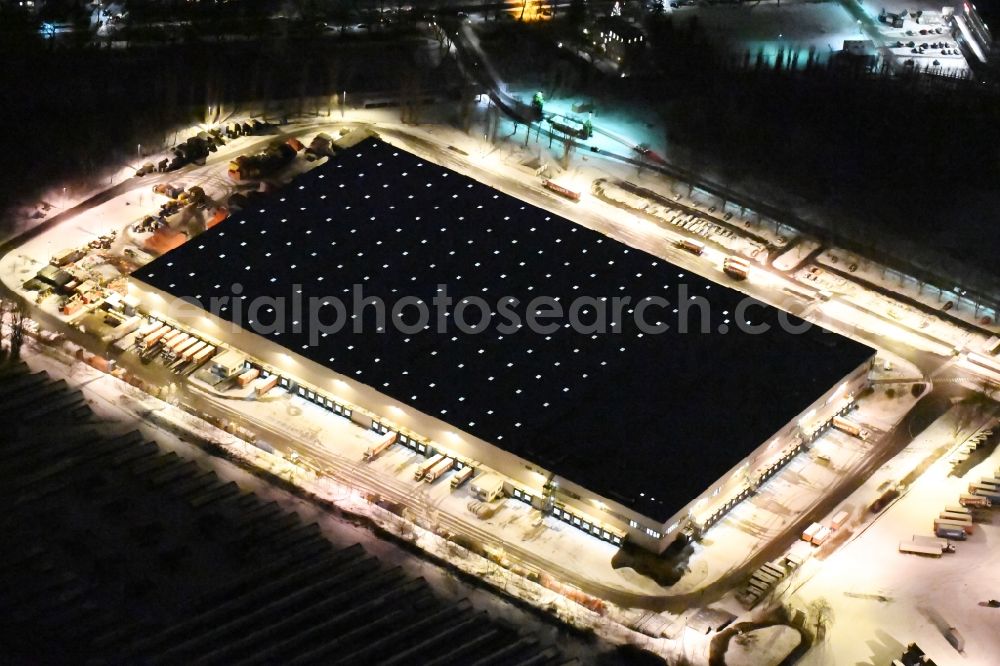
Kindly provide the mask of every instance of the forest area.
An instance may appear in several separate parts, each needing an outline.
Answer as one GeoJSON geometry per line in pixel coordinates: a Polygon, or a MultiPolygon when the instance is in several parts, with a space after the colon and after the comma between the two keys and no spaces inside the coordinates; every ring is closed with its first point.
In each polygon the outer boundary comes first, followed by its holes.
{"type": "Polygon", "coordinates": [[[643,63],[624,78],[597,75],[586,62],[554,47],[550,25],[517,30],[498,26],[492,38],[483,38],[504,75],[538,85],[549,97],[563,95],[592,98],[600,109],[640,105],[654,112],[661,121],[669,161],[801,217],[832,240],[872,253],[892,264],[914,266],[925,278],[960,282],[1000,303],[1000,285],[993,260],[1000,250],[1000,236],[993,230],[1000,205],[1000,86],[976,80],[937,77],[921,72],[901,73],[844,58],[793,70],[759,65],[756,55],[709,39],[695,21],[678,28],[667,16],[650,16],[645,25],[650,44],[643,63]]]}
{"type": "MultiPolygon", "coordinates": [[[[643,105],[661,119],[668,160],[794,213],[842,243],[875,250],[884,259],[917,265],[928,277],[956,281],[989,295],[1000,293],[992,262],[1000,247],[1000,236],[991,231],[1000,205],[1000,91],[996,84],[876,70],[843,60],[792,70],[761,66],[753,53],[734,58],[732,46],[710,40],[696,21],[675,26],[668,15],[649,14],[643,25],[650,45],[627,79],[602,75],[592,65],[555,45],[574,31],[572,19],[541,24],[488,23],[482,40],[511,86],[537,86],[551,95],[589,96],[606,109],[643,105]]],[[[248,108],[265,99],[275,113],[299,113],[305,100],[344,91],[385,91],[460,84],[460,75],[450,57],[435,65],[418,59],[412,25],[344,40],[317,36],[312,18],[277,24],[285,27],[247,40],[217,41],[204,32],[221,29],[208,20],[199,37],[168,43],[135,43],[116,49],[74,45],[55,49],[41,41],[8,39],[0,45],[0,83],[7,92],[0,114],[5,140],[0,156],[6,186],[0,190],[0,209],[36,200],[52,185],[90,184],[136,159],[138,143],[152,151],[170,143],[174,129],[205,121],[213,109],[248,108]]],[[[313,17],[320,5],[298,2],[300,14],[313,17]]],[[[253,24],[251,14],[240,25],[253,24]]]]}
{"type": "Polygon", "coordinates": [[[450,61],[432,67],[414,56],[419,43],[397,37],[390,40],[372,39],[341,41],[319,38],[273,39],[215,44],[201,41],[111,49],[87,47],[47,48],[43,43],[0,47],[5,66],[0,69],[0,86],[9,93],[0,107],[0,122],[5,130],[0,159],[4,185],[0,190],[0,210],[35,202],[54,186],[88,188],[123,166],[137,164],[140,143],[143,155],[171,146],[177,139],[175,130],[214,120],[220,110],[267,111],[280,120],[283,115],[317,111],[308,105],[319,99],[341,94],[381,91],[402,93],[424,88],[441,89],[459,81],[450,61]]]}

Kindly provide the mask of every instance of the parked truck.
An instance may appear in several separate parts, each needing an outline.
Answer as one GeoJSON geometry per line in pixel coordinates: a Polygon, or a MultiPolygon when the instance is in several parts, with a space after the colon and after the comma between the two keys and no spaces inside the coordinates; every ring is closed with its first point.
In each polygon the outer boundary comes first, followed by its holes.
{"type": "Polygon", "coordinates": [[[449,457],[445,457],[435,465],[428,469],[423,476],[423,481],[430,483],[434,482],[453,467],[455,460],[449,457]]]}
{"type": "Polygon", "coordinates": [[[742,259],[734,257],[725,257],[723,264],[723,272],[732,277],[739,280],[746,279],[749,275],[750,266],[748,262],[742,259]]]}
{"type": "Polygon", "coordinates": [[[706,247],[704,243],[698,241],[687,239],[679,239],[675,244],[677,247],[688,252],[699,256],[703,254],[706,247]]]}
{"type": "Polygon", "coordinates": [[[190,361],[195,359],[205,351],[212,348],[203,341],[199,341],[194,345],[188,348],[181,353],[181,358],[186,361],[190,361]]]}
{"type": "Polygon", "coordinates": [[[825,526],[821,526],[819,530],[813,535],[812,539],[812,543],[817,546],[822,545],[829,538],[832,533],[832,531],[829,527],[825,526]]]}
{"type": "Polygon", "coordinates": [[[453,476],[450,483],[452,489],[456,489],[462,485],[474,475],[475,471],[474,467],[466,465],[453,476]]]}
{"type": "Polygon", "coordinates": [[[148,320],[140,326],[137,332],[137,339],[141,339],[155,331],[162,326],[161,322],[154,320],[148,320]]]}
{"type": "Polygon", "coordinates": [[[924,545],[936,546],[946,552],[954,552],[954,546],[946,539],[935,536],[913,535],[912,537],[912,541],[924,545]]]}
{"type": "Polygon", "coordinates": [[[168,332],[172,330],[170,326],[162,325],[161,326],[144,337],[142,343],[142,347],[147,350],[151,348],[161,340],[168,332]]]}
{"type": "Polygon", "coordinates": [[[768,571],[772,573],[782,579],[787,573],[787,571],[784,567],[772,562],[764,563],[760,568],[761,570],[768,571]]]}
{"type": "Polygon", "coordinates": [[[969,493],[964,493],[960,495],[959,501],[962,506],[967,507],[981,507],[988,508],[992,506],[992,503],[989,498],[969,493]]]}
{"type": "Polygon", "coordinates": [[[972,516],[972,510],[966,506],[960,505],[946,505],[944,510],[947,512],[956,513],[960,513],[965,515],[972,516]]]}
{"type": "Polygon", "coordinates": [[[577,202],[582,198],[580,193],[547,179],[543,179],[542,184],[544,187],[572,201],[577,202]]]}
{"type": "Polygon", "coordinates": [[[390,431],[383,436],[377,443],[370,447],[368,447],[364,453],[363,460],[367,462],[373,460],[392,445],[397,440],[397,433],[394,431],[390,431]]]}
{"type": "Polygon", "coordinates": [[[201,346],[200,344],[184,353],[185,360],[191,360],[196,367],[213,357],[217,349],[213,346],[205,344],[205,346],[200,349],[197,348],[201,346]],[[190,355],[190,359],[188,359],[188,355],[190,355]]]}
{"type": "Polygon", "coordinates": [[[250,368],[237,376],[237,383],[239,387],[243,388],[260,376],[260,370],[257,368],[250,368]]]}
{"type": "Polygon", "coordinates": [[[165,352],[170,353],[174,353],[178,350],[184,348],[190,342],[197,340],[187,333],[183,333],[174,337],[169,341],[164,343],[165,352]]]}
{"type": "Polygon", "coordinates": [[[934,522],[934,526],[936,530],[939,526],[962,529],[965,533],[970,534],[975,530],[970,520],[968,524],[950,519],[938,518],[934,522]]]}
{"type": "Polygon", "coordinates": [[[276,141],[263,151],[250,156],[241,155],[232,160],[229,165],[229,177],[237,181],[251,180],[270,176],[291,162],[297,153],[296,149],[287,142],[276,141]]]}
{"type": "Polygon", "coordinates": [[[414,474],[414,479],[417,481],[421,481],[426,473],[446,457],[439,453],[435,455],[418,466],[418,467],[414,474]]]}
{"type": "Polygon", "coordinates": [[[831,421],[833,427],[847,434],[865,440],[868,436],[868,431],[852,420],[839,416],[834,416],[831,421]]]}
{"type": "Polygon", "coordinates": [[[942,538],[962,541],[966,540],[967,536],[964,530],[959,526],[951,526],[935,523],[935,535],[942,538]]]}
{"type": "Polygon", "coordinates": [[[816,533],[822,528],[822,525],[818,523],[812,523],[802,534],[801,539],[807,542],[811,542],[816,533]]]}
{"type": "Polygon", "coordinates": [[[253,387],[256,397],[262,397],[276,386],[277,386],[279,379],[279,375],[271,375],[267,377],[261,377],[256,380],[253,387]]]}
{"type": "Polygon", "coordinates": [[[172,348],[169,355],[171,360],[175,360],[182,357],[181,356],[184,352],[198,344],[199,340],[197,338],[188,336],[188,339],[181,344],[172,348]]]}
{"type": "Polygon", "coordinates": [[[982,497],[988,500],[991,504],[994,503],[1000,502],[1000,491],[999,491],[990,485],[979,483],[971,483],[969,486],[969,492],[974,495],[982,497]]]}
{"type": "Polygon", "coordinates": [[[971,515],[954,512],[944,511],[939,514],[939,518],[943,520],[949,520],[960,523],[964,525],[972,525],[973,521],[971,515]]]}
{"type": "Polygon", "coordinates": [[[940,546],[928,545],[910,541],[900,541],[898,548],[900,553],[909,553],[933,557],[940,557],[942,554],[942,549],[940,546]]]}
{"type": "Polygon", "coordinates": [[[170,329],[160,340],[160,344],[166,347],[174,341],[178,339],[183,335],[182,331],[175,329],[170,329]]]}

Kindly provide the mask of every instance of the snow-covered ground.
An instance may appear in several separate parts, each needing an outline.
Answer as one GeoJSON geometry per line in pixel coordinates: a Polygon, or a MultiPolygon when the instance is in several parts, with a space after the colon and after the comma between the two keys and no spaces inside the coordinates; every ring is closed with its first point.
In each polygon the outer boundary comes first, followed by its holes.
{"type": "MultiPolygon", "coordinates": [[[[388,140],[450,166],[617,239],[710,278],[721,280],[719,253],[698,257],[675,250],[673,242],[685,233],[611,206],[588,193],[595,178],[628,179],[721,219],[726,207],[710,214],[710,204],[696,189],[590,154],[577,155],[566,170],[559,166],[560,150],[516,137],[496,147],[444,125],[405,127],[396,122],[396,111],[352,112],[344,122],[370,122],[388,140]],[[557,180],[584,193],[579,205],[553,197],[523,165],[531,157],[548,163],[557,180]],[[464,150],[470,157],[461,159],[449,146],[464,150]]],[[[724,574],[766,543],[780,527],[817,500],[839,471],[863,458],[871,445],[833,430],[818,441],[811,455],[802,455],[765,485],[761,494],[740,506],[714,529],[692,558],[690,573],[668,592],[694,590],[724,574]]],[[[58,226],[3,258],[0,277],[14,289],[41,267],[55,251],[86,242],[112,228],[122,229],[159,206],[150,189],[158,177],[190,185],[202,183],[211,197],[221,198],[233,190],[224,173],[227,160],[253,143],[253,137],[231,143],[226,153],[215,153],[206,166],[129,182],[123,194],[58,226]]],[[[956,346],[981,344],[984,337],[889,298],[869,292],[853,281],[825,271],[814,280],[803,275],[788,276],[761,271],[760,281],[741,286],[765,294],[792,285],[832,291],[836,299],[814,306],[817,313],[849,329],[860,321],[877,335],[892,335],[915,349],[927,349],[945,354],[956,346]]],[[[485,532],[496,536],[502,547],[518,548],[576,570],[592,572],[593,580],[625,590],[660,594],[667,592],[629,570],[613,570],[610,565],[611,547],[582,533],[540,518],[523,505],[508,499],[494,517],[481,524],[485,532]]],[[[246,420],[268,421],[300,439],[302,457],[335,467],[358,466],[363,448],[370,444],[367,434],[335,416],[286,395],[268,403],[225,401],[228,406],[246,420]]],[[[418,508],[412,518],[419,524],[457,520],[476,520],[467,509],[464,491],[450,492],[446,478],[433,486],[412,482],[412,457],[395,448],[365,471],[368,479],[375,473],[418,508]]],[[[875,430],[886,430],[906,411],[908,390],[899,392],[903,397],[887,400],[880,394],[863,401],[854,418],[875,430]]],[[[732,219],[757,235],[770,234],[786,243],[793,231],[771,225],[745,210],[732,219]]],[[[866,483],[868,494],[908,465],[916,450],[910,447],[866,483]]],[[[342,123],[337,119],[318,118],[286,127],[306,139],[323,130],[334,134],[342,123]]],[[[894,372],[906,380],[920,374],[897,359],[894,372]]],[[[265,464],[298,474],[309,470],[268,459],[265,464]]],[[[917,287],[906,282],[892,287],[910,295],[917,287]]],[[[857,270],[868,278],[878,269],[867,264],[857,270]]],[[[248,455],[260,456],[259,450],[236,444],[248,455]]],[[[969,316],[959,304],[952,313],[969,316]]]]}
{"type": "MultiPolygon", "coordinates": [[[[758,493],[738,505],[710,531],[703,542],[698,544],[689,564],[691,570],[670,591],[679,593],[692,591],[721,577],[725,572],[762,548],[791,523],[796,521],[826,495],[828,488],[847,476],[873,451],[881,434],[887,431],[908,411],[915,401],[908,390],[890,398],[881,392],[860,400],[858,409],[850,414],[850,419],[870,430],[874,435],[868,442],[833,429],[829,430],[815,442],[810,450],[800,454],[761,487],[758,493]]],[[[733,599],[725,606],[736,614],[743,610],[733,599]]],[[[858,508],[846,505],[837,508],[853,511],[858,508]]]]}
{"type": "Polygon", "coordinates": [[[845,40],[866,39],[855,21],[839,2],[817,3],[755,3],[751,4],[702,6],[674,11],[673,20],[680,25],[696,19],[700,27],[706,31],[713,42],[728,45],[734,53],[739,54],[749,51],[752,63],[756,61],[757,53],[761,52],[765,63],[772,66],[781,51],[787,57],[796,53],[798,67],[804,67],[812,49],[816,61],[826,62],[833,53],[842,50],[845,40]]]}
{"type": "Polygon", "coordinates": [[[945,10],[961,11],[962,3],[943,4],[921,0],[887,0],[876,3],[860,3],[860,7],[872,20],[883,41],[900,63],[911,60],[920,68],[931,66],[952,74],[966,74],[969,70],[968,64],[959,50],[950,25],[944,14],[945,10]],[[907,12],[902,27],[894,28],[890,22],[884,23],[877,21],[881,11],[898,15],[907,12]],[[912,52],[925,45],[921,53],[912,52]]]}
{"type": "MultiPolygon", "coordinates": [[[[813,647],[800,663],[809,665],[856,664],[886,664],[897,658],[908,643],[917,642],[937,664],[995,664],[1000,642],[996,630],[1000,623],[999,610],[980,606],[978,602],[1000,597],[1000,551],[994,544],[1000,537],[1000,522],[988,512],[989,520],[976,523],[976,530],[967,541],[955,543],[956,552],[936,559],[898,552],[898,542],[933,533],[933,520],[946,504],[955,504],[969,482],[994,471],[1000,463],[1000,453],[996,453],[961,478],[950,477],[951,463],[948,454],[937,459],[906,491],[903,496],[824,561],[808,561],[790,583],[786,599],[793,608],[805,610],[824,599],[831,609],[825,642],[813,647]],[[965,654],[959,654],[948,644],[942,632],[949,626],[957,627],[966,640],[965,654]]],[[[877,473],[846,502],[861,507],[877,496],[878,489],[902,479],[923,461],[940,453],[942,448],[954,449],[980,428],[994,421],[980,413],[976,419],[957,406],[917,437],[910,446],[877,473]]]]}
{"type": "MultiPolygon", "coordinates": [[[[33,371],[44,370],[55,376],[64,377],[84,394],[91,409],[113,429],[132,428],[140,430],[144,436],[218,474],[223,479],[299,513],[306,521],[315,521],[330,540],[343,546],[358,542],[385,562],[398,564],[429,581],[441,595],[469,598],[476,609],[486,609],[521,626],[528,626],[551,639],[587,664],[594,656],[594,650],[582,651],[579,643],[504,598],[509,597],[544,611],[566,624],[595,633],[600,638],[612,644],[630,643],[650,650],[672,660],[684,657],[692,663],[708,663],[708,637],[693,635],[682,641],[648,637],[626,628],[636,613],[610,606],[602,613],[594,612],[541,585],[458,546],[365,500],[360,488],[314,472],[309,467],[266,452],[195,417],[168,402],[161,401],[109,375],[100,372],[56,348],[40,346],[29,340],[24,349],[24,357],[33,371]],[[503,594],[495,597],[465,583],[443,568],[412,556],[364,528],[293,495],[246,471],[244,467],[261,470],[290,482],[319,499],[333,503],[344,512],[369,519],[380,528],[414,544],[434,558],[479,579],[503,594]],[[197,446],[196,440],[220,445],[239,465],[208,454],[197,446]]],[[[345,421],[345,426],[359,434],[363,431],[345,421]]],[[[346,434],[334,428],[333,437],[346,434]]],[[[598,645],[598,653],[607,646],[598,645]]]]}
{"type": "Polygon", "coordinates": [[[819,241],[807,239],[796,244],[778,257],[772,262],[772,266],[779,271],[786,272],[796,267],[807,260],[812,253],[820,249],[822,245],[819,241]]]}
{"type": "Polygon", "coordinates": [[[942,311],[948,301],[953,305],[948,311],[951,316],[957,317],[1000,335],[1000,324],[997,320],[997,312],[992,308],[980,305],[963,295],[959,289],[944,289],[924,284],[909,276],[892,271],[887,271],[882,267],[852,253],[836,248],[827,248],[817,258],[817,263],[839,268],[843,271],[846,267],[855,266],[854,275],[870,283],[889,290],[898,292],[918,301],[930,309],[942,311]]]}
{"type": "MultiPolygon", "coordinates": [[[[82,243],[113,228],[120,229],[159,206],[159,197],[150,192],[154,179],[137,180],[134,187],[122,195],[85,213],[34,239],[4,259],[0,267],[8,284],[14,288],[33,274],[55,251],[82,243]]],[[[525,534],[533,535],[525,546],[544,556],[565,558],[571,554],[571,565],[586,565],[597,580],[632,591],[663,592],[651,582],[627,571],[615,571],[610,568],[610,546],[556,523],[538,531],[512,509],[506,512],[512,519],[489,526],[502,532],[499,538],[514,543],[525,541],[525,534]]],[[[558,201],[549,203],[554,209],[598,230],[718,280],[718,267],[673,249],[672,240],[680,236],[672,229],[666,230],[629,215],[585,194],[586,207],[569,205],[558,201]]],[[[475,149],[483,142],[444,126],[433,126],[415,132],[421,137],[433,140],[436,144],[460,147],[469,153],[473,175],[483,177],[485,169],[499,177],[501,188],[506,180],[529,181],[520,163],[529,155],[546,150],[533,143],[526,148],[509,144],[485,154],[475,149]]],[[[289,432],[301,433],[305,442],[320,436],[316,433],[341,433],[324,444],[348,449],[341,455],[346,459],[359,461],[364,447],[363,433],[343,433],[332,415],[333,424],[291,424],[281,410],[269,412],[261,403],[232,403],[230,407],[244,411],[244,418],[271,419],[289,432]]],[[[231,156],[245,150],[256,138],[246,137],[232,142],[210,158],[205,167],[191,167],[181,173],[157,176],[187,185],[200,184],[212,198],[223,198],[234,186],[222,175],[231,156]]],[[[589,183],[597,177],[623,178],[630,175],[624,166],[603,160],[580,161],[560,174],[561,181],[588,193],[589,183]]],[[[714,560],[712,548],[705,548],[685,586],[697,584],[695,579],[712,580],[735,564],[731,553],[714,560]]],[[[286,128],[306,138],[319,131],[334,133],[342,125],[322,119],[286,128]]],[[[395,128],[392,112],[382,111],[350,117],[377,123],[377,127],[395,128]]],[[[441,500],[449,510],[469,516],[462,502],[444,492],[441,500]]],[[[737,539],[751,552],[762,544],[743,531],[737,539]]],[[[665,184],[649,178],[648,186],[663,191],[665,184]]],[[[812,498],[800,497],[797,501],[806,506],[812,498]]],[[[766,523],[775,517],[762,518],[766,523]]],[[[780,483],[780,474],[773,482],[780,483]]]]}

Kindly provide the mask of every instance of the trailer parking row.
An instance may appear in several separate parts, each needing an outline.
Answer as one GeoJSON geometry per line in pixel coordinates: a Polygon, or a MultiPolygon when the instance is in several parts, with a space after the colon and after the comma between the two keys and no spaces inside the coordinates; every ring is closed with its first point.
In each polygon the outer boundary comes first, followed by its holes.
{"type": "Polygon", "coordinates": [[[148,364],[159,358],[164,366],[176,374],[187,375],[192,373],[214,356],[217,351],[216,347],[193,335],[155,319],[151,319],[137,330],[134,336],[131,348],[139,357],[142,364],[148,364]]]}

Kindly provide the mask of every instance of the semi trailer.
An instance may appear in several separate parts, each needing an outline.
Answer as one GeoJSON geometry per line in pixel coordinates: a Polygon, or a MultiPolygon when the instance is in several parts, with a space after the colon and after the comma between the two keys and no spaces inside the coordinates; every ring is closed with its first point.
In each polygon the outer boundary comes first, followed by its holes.
{"type": "Polygon", "coordinates": [[[417,481],[421,481],[426,473],[445,458],[442,454],[438,453],[420,465],[418,467],[414,474],[414,479],[417,481]]]}
{"type": "Polygon", "coordinates": [[[449,457],[445,457],[439,462],[426,471],[426,472],[423,476],[423,482],[432,483],[442,476],[446,472],[452,468],[455,460],[449,457]]]}

